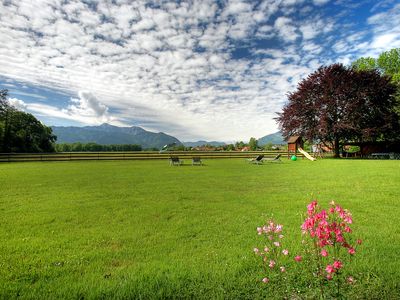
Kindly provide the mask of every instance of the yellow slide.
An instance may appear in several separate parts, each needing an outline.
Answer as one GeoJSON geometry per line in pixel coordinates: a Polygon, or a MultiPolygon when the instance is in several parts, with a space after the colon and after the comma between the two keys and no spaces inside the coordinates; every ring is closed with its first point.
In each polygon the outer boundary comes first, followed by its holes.
{"type": "Polygon", "coordinates": [[[307,158],[312,161],[314,161],[317,159],[313,157],[301,148],[299,147],[298,149],[300,153],[301,153],[307,158]]]}

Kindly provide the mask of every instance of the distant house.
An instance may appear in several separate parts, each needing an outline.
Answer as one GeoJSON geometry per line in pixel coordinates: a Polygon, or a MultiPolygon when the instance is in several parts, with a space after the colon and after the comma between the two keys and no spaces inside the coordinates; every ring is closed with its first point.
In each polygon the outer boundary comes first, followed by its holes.
{"type": "Polygon", "coordinates": [[[398,141],[393,142],[387,141],[381,141],[379,142],[360,142],[346,143],[346,145],[357,146],[361,147],[360,148],[360,152],[361,156],[366,157],[367,157],[373,153],[389,153],[391,152],[396,153],[400,153],[400,142],[398,141]]]}
{"type": "Polygon", "coordinates": [[[210,148],[210,146],[202,145],[203,146],[199,146],[192,148],[192,149],[196,151],[214,151],[215,149],[215,148],[211,146],[210,148]]]}
{"type": "Polygon", "coordinates": [[[246,151],[250,151],[250,147],[246,146],[244,147],[239,151],[245,152],[246,151]]]}

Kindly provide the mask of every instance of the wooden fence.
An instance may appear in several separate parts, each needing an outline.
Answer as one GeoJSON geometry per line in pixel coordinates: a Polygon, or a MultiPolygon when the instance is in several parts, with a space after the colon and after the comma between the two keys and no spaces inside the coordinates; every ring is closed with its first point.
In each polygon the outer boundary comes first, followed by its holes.
{"type": "MultiPolygon", "coordinates": [[[[252,158],[262,154],[266,157],[274,157],[278,154],[282,154],[282,158],[287,159],[287,152],[281,151],[251,151],[247,152],[229,151],[172,151],[160,153],[155,151],[139,151],[137,152],[69,152],[47,153],[0,153],[0,162],[17,162],[40,161],[66,161],[89,160],[138,160],[161,159],[167,159],[172,156],[177,156],[181,159],[192,159],[192,157],[200,157],[203,159],[230,158],[252,158]]],[[[304,155],[297,154],[300,159],[304,155]]]]}

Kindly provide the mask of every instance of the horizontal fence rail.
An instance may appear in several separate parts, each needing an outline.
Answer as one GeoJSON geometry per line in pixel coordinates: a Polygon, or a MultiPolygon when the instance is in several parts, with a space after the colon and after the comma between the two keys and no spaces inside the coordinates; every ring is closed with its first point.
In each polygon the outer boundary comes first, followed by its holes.
{"type": "MultiPolygon", "coordinates": [[[[133,160],[168,159],[172,156],[176,156],[182,159],[191,159],[194,157],[199,157],[203,159],[230,158],[254,158],[261,154],[268,158],[272,158],[281,153],[283,159],[288,157],[287,152],[281,151],[248,151],[244,152],[234,151],[170,151],[161,153],[154,151],[141,151],[139,152],[69,152],[47,153],[0,153],[0,162],[18,162],[41,161],[66,161],[89,160],[133,160]]],[[[300,158],[305,157],[299,153],[296,155],[300,158]]]]}

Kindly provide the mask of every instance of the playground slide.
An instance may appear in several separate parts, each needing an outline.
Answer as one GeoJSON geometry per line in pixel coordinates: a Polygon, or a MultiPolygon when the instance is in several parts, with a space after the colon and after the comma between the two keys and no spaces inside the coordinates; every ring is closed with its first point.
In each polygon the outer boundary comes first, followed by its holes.
{"type": "Polygon", "coordinates": [[[313,157],[301,148],[299,147],[298,149],[300,153],[302,153],[304,156],[310,160],[314,161],[317,159],[313,157]]]}

